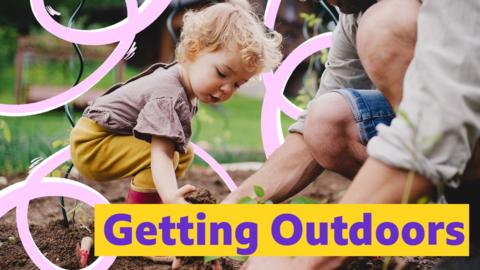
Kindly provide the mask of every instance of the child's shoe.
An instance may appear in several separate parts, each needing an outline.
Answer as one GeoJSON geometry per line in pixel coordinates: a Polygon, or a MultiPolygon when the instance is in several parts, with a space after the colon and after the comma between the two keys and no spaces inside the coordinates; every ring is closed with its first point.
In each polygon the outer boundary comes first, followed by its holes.
{"type": "Polygon", "coordinates": [[[144,188],[139,187],[135,186],[131,183],[125,203],[130,204],[158,204],[162,203],[162,202],[158,193],[156,189],[144,188]]]}

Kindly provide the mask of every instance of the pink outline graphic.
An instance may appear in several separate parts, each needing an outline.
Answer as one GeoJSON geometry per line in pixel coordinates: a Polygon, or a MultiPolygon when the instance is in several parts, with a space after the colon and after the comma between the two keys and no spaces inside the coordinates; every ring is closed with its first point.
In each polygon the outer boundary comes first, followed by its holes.
{"type": "Polygon", "coordinates": [[[104,45],[119,42],[116,48],[100,67],[85,79],[81,83],[58,95],[42,101],[28,104],[13,105],[9,104],[0,104],[0,115],[11,116],[24,116],[42,113],[56,108],[70,102],[86,92],[105,76],[125,55],[131,46],[136,34],[153,22],[165,9],[169,5],[170,1],[147,1],[140,7],[141,13],[139,13],[139,9],[135,0],[125,0],[127,9],[127,18],[120,22],[112,26],[96,30],[85,30],[71,29],[58,23],[51,17],[46,8],[43,0],[31,0],[30,2],[34,16],[43,28],[54,35],[66,41],[84,45],[104,45]]]}
{"type": "Polygon", "coordinates": [[[275,73],[266,73],[262,76],[266,91],[263,102],[261,123],[262,129],[262,139],[265,153],[267,158],[282,144],[284,140],[281,127],[280,116],[281,111],[285,112],[290,118],[297,119],[300,115],[302,110],[296,106],[283,96],[283,92],[289,78],[298,64],[311,55],[325,48],[330,47],[332,33],[326,33],[314,37],[304,42],[291,53],[281,64],[275,73]]]}

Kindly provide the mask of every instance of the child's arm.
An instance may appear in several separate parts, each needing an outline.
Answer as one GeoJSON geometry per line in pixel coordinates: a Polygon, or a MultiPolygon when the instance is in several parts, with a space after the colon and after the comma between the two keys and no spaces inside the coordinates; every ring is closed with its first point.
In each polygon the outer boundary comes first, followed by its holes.
{"type": "Polygon", "coordinates": [[[176,176],[174,171],[172,158],[174,153],[174,145],[171,140],[162,137],[154,136],[153,135],[151,145],[151,164],[153,180],[157,190],[163,202],[169,204],[187,204],[184,198],[185,195],[195,189],[195,187],[191,185],[186,185],[178,189],[176,176]]]}

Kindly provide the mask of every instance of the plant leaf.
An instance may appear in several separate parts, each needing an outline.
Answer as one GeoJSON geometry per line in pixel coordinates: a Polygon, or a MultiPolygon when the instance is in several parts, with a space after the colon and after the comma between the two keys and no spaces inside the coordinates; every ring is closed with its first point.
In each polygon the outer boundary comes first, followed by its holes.
{"type": "Polygon", "coordinates": [[[204,256],[204,263],[207,263],[214,260],[221,258],[220,256],[204,256]]]}
{"type": "Polygon", "coordinates": [[[238,201],[238,204],[257,204],[257,201],[256,201],[250,197],[247,196],[242,198],[238,201]]]}
{"type": "Polygon", "coordinates": [[[299,14],[300,17],[305,20],[308,18],[309,14],[305,13],[304,14],[303,12],[299,14]]]}
{"type": "Polygon", "coordinates": [[[256,196],[260,198],[264,196],[265,194],[265,192],[263,188],[259,186],[256,186],[255,184],[254,189],[256,195],[258,195],[256,196]]]}
{"type": "Polygon", "coordinates": [[[51,173],[51,177],[61,177],[62,174],[60,170],[56,170],[51,173]]]}
{"type": "Polygon", "coordinates": [[[428,196],[424,196],[422,197],[417,200],[417,204],[428,204],[429,202],[429,198],[428,196]]]}
{"type": "Polygon", "coordinates": [[[289,203],[292,204],[319,204],[319,202],[310,198],[301,196],[302,197],[296,197],[289,203]]]}
{"type": "Polygon", "coordinates": [[[52,142],[52,147],[55,149],[66,144],[65,143],[63,140],[56,140],[52,142]]]}
{"type": "Polygon", "coordinates": [[[228,256],[228,258],[230,258],[234,260],[245,262],[249,257],[247,256],[228,256]]]}

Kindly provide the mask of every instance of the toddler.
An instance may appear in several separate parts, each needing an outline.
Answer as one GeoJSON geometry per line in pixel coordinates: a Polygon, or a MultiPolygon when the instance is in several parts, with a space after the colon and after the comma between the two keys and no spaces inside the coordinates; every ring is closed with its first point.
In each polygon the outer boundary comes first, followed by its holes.
{"type": "Polygon", "coordinates": [[[155,64],[142,73],[121,84],[115,85],[102,96],[94,100],[85,110],[82,117],[71,133],[70,140],[72,161],[77,169],[85,178],[97,181],[132,178],[126,201],[128,203],[164,203],[177,204],[186,203],[184,196],[196,188],[190,185],[178,188],[176,178],[183,175],[193,159],[193,151],[189,144],[191,136],[191,121],[197,110],[198,101],[211,104],[227,101],[242,84],[263,71],[273,69],[280,63],[282,56],[280,51],[281,35],[274,31],[268,31],[260,20],[252,11],[248,2],[236,0],[225,3],[216,4],[199,11],[188,11],[184,17],[184,25],[179,44],[176,50],[176,62],[169,64],[155,64]]]}

